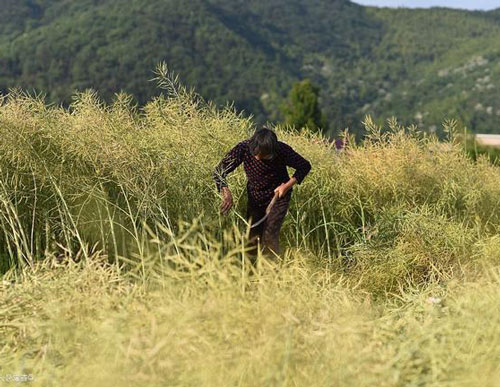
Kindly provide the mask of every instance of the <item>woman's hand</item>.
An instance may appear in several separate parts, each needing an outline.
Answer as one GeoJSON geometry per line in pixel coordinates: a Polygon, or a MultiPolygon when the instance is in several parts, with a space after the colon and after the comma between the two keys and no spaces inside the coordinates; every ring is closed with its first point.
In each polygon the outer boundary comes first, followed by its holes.
{"type": "Polygon", "coordinates": [[[233,205],[233,200],[232,195],[228,187],[223,187],[222,189],[223,199],[221,204],[220,209],[221,214],[225,215],[229,212],[233,205]]]}
{"type": "Polygon", "coordinates": [[[278,197],[281,198],[285,196],[286,194],[294,184],[296,184],[297,181],[295,177],[292,177],[287,183],[283,183],[274,190],[275,195],[277,193],[278,193],[278,197]]]}

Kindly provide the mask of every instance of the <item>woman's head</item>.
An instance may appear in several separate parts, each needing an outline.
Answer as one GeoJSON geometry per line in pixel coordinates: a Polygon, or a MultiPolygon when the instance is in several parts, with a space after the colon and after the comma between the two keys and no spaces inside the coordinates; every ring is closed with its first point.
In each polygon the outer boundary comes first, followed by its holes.
{"type": "Polygon", "coordinates": [[[276,134],[270,128],[264,127],[257,130],[256,131],[249,141],[249,145],[250,151],[253,155],[263,159],[272,159],[276,154],[277,144],[278,140],[276,134]]]}

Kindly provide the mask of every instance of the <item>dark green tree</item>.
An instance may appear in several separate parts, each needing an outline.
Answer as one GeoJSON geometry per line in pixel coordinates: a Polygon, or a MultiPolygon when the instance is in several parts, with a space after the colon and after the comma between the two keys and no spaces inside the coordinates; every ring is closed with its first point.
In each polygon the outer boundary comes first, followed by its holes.
{"type": "Polygon", "coordinates": [[[286,101],[281,108],[285,119],[285,123],[298,129],[305,127],[307,127],[312,130],[322,130],[326,131],[326,121],[324,116],[321,111],[319,104],[319,88],[313,84],[309,79],[295,83],[290,92],[286,101]]]}

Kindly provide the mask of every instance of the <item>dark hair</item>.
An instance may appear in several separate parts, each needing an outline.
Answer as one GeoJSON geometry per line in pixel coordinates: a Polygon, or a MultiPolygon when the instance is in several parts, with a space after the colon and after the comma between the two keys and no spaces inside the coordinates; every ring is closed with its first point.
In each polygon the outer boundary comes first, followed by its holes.
{"type": "Polygon", "coordinates": [[[257,129],[253,136],[249,139],[249,148],[252,155],[256,155],[260,153],[262,155],[275,157],[276,153],[278,139],[275,133],[270,129],[266,127],[262,127],[264,128],[257,129]]]}

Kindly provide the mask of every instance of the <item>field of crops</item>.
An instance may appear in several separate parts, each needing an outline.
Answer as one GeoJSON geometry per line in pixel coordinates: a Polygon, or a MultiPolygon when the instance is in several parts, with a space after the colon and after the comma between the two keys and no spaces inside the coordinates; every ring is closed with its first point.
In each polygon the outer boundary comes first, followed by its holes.
{"type": "Polygon", "coordinates": [[[104,106],[91,90],[77,95],[70,110],[46,105],[42,98],[14,91],[0,100],[0,258],[2,273],[0,308],[0,382],[28,375],[36,386],[278,385],[295,386],[480,386],[497,385],[500,377],[500,235],[500,170],[481,157],[472,162],[454,136],[454,122],[445,123],[450,138],[445,143],[421,134],[414,128],[401,128],[395,120],[380,129],[366,118],[367,140],[338,154],[319,134],[276,127],[277,135],[311,161],[312,169],[303,184],[294,188],[291,207],[281,234],[285,251],[279,264],[260,259],[256,267],[249,265],[245,249],[245,177],[241,169],[228,179],[237,203],[227,219],[217,214],[220,201],[211,172],[224,153],[252,132],[252,121],[236,114],[230,107],[220,111],[177,83],[164,69],[158,68],[158,80],[166,93],[138,111],[122,93],[111,106],[104,106]]]}

